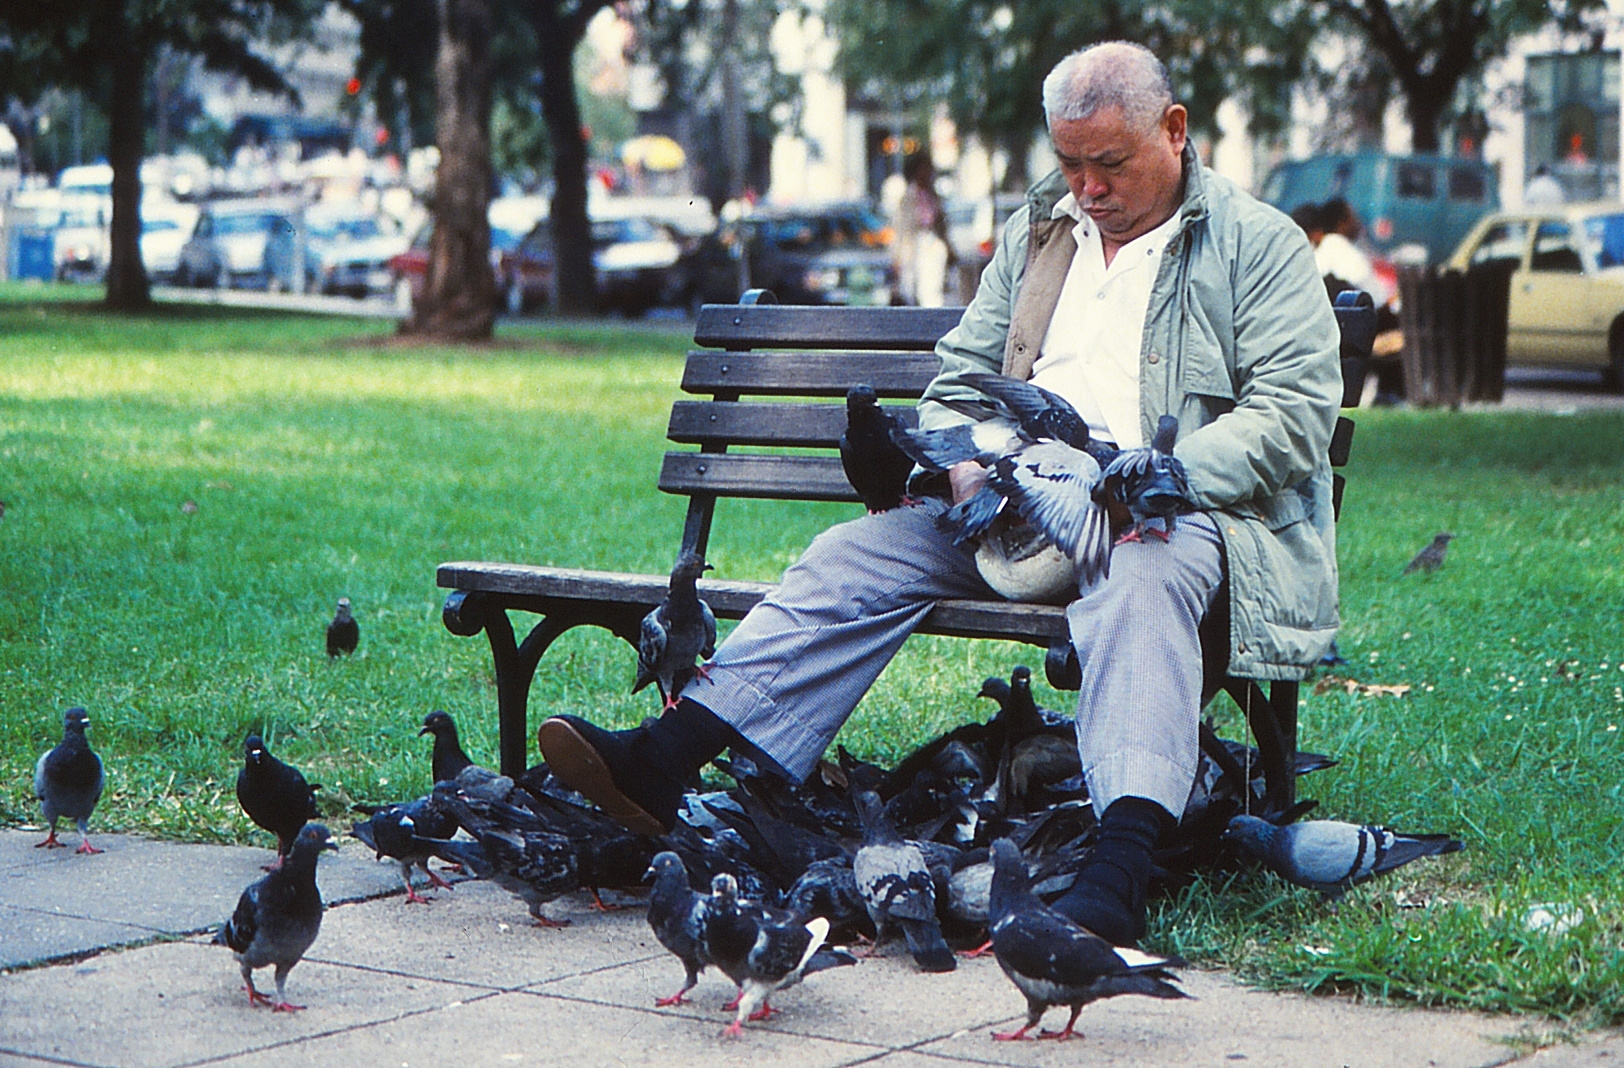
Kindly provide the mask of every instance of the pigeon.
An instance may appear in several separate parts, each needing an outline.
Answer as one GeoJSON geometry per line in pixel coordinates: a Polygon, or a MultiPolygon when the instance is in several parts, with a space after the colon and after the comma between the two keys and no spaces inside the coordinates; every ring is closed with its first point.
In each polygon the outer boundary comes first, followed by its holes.
{"type": "Polygon", "coordinates": [[[864,828],[864,842],[852,860],[855,881],[876,929],[877,945],[893,924],[901,927],[913,957],[923,972],[942,972],[954,970],[957,961],[943,938],[936,912],[933,876],[917,843],[904,841],[883,812],[877,793],[863,790],[856,795],[857,810],[864,828]]]}
{"type": "Polygon", "coordinates": [[[1441,532],[1435,535],[1431,543],[1419,551],[1404,568],[1402,575],[1408,575],[1418,570],[1430,573],[1435,571],[1443,564],[1449,543],[1455,535],[1445,532],[1441,532]]]}
{"type": "Polygon", "coordinates": [[[1061,1032],[1043,1032],[1038,1036],[1063,1040],[1075,1037],[1074,1026],[1082,1007],[1096,1000],[1131,993],[1172,1000],[1189,997],[1171,983],[1175,978],[1167,969],[1185,965],[1180,958],[1155,956],[1129,948],[1116,947],[1047,906],[1030,891],[1026,866],[1018,848],[1009,838],[1000,838],[992,844],[994,871],[989,901],[993,950],[1000,967],[1027,999],[1028,1013],[1025,1024],[1016,1031],[992,1034],[994,1039],[1004,1041],[1024,1039],[1050,1005],[1067,1005],[1072,1012],[1061,1032]]]}
{"type": "Polygon", "coordinates": [[[871,515],[916,502],[905,494],[907,480],[913,469],[913,460],[892,441],[892,432],[904,426],[899,418],[879,405],[874,388],[866,383],[851,386],[846,395],[847,427],[837,443],[845,475],[871,515]]]}
{"type": "Polygon", "coordinates": [[[432,733],[434,740],[431,761],[433,782],[447,781],[456,778],[459,773],[474,763],[461,748],[456,726],[449,714],[442,710],[434,710],[425,717],[419,736],[432,733]]]}
{"type": "Polygon", "coordinates": [[[228,946],[238,959],[251,1006],[268,1003],[275,1012],[293,1012],[305,1007],[287,1002],[284,988],[288,974],[314,941],[320,929],[324,907],[316,882],[317,858],[322,851],[339,849],[327,827],[311,822],[297,834],[285,864],[243,890],[234,913],[213,938],[213,944],[228,946]],[[254,987],[252,970],[274,964],[276,997],[274,1001],[254,987]]]}
{"type": "Polygon", "coordinates": [[[740,987],[734,1021],[723,1031],[726,1037],[741,1035],[744,1020],[766,1020],[775,1011],[766,1000],[773,993],[799,983],[804,976],[827,968],[855,964],[855,958],[845,951],[825,946],[830,921],[821,917],[807,920],[793,912],[738,897],[736,879],[728,872],[714,876],[711,895],[703,907],[701,946],[706,956],[740,987]]]}
{"type": "Polygon", "coordinates": [[[1279,827],[1260,818],[1244,814],[1233,817],[1223,837],[1291,883],[1321,892],[1328,898],[1339,898],[1351,887],[1423,857],[1447,854],[1463,850],[1464,842],[1443,834],[1406,835],[1373,825],[1361,826],[1340,821],[1314,820],[1279,827]]]}
{"type": "Polygon", "coordinates": [[[893,440],[923,466],[940,471],[972,459],[991,471],[983,489],[950,508],[938,521],[958,545],[984,535],[1013,503],[1018,514],[1077,566],[1080,580],[1090,583],[1108,573],[1111,540],[1107,513],[1096,495],[1102,472],[1100,458],[1116,455],[1097,446],[1092,452],[1086,423],[1065,399],[1031,383],[991,374],[968,374],[963,380],[993,398],[992,419],[933,431],[898,430],[893,440]]]}
{"type": "Polygon", "coordinates": [[[783,905],[802,916],[821,916],[831,921],[831,932],[850,934],[874,933],[864,900],[858,890],[850,859],[842,856],[819,860],[808,865],[806,869],[784,894],[783,905]]]}
{"type": "Polygon", "coordinates": [[[104,788],[104,772],[101,759],[90,747],[84,731],[90,722],[86,709],[75,707],[64,713],[63,741],[42,755],[35,765],[34,790],[41,803],[43,816],[49,825],[49,836],[35,847],[51,848],[66,847],[57,837],[56,825],[60,816],[74,819],[82,839],[76,853],[93,854],[104,852],[91,845],[88,839],[87,824],[104,788]]]}
{"type": "Polygon", "coordinates": [[[431,886],[451,890],[451,885],[428,867],[427,860],[433,856],[442,856],[440,839],[449,837],[458,829],[454,816],[450,816],[449,830],[442,826],[419,827],[418,817],[429,823],[439,815],[439,807],[429,798],[405,805],[387,806],[372,814],[370,818],[353,826],[350,833],[374,850],[377,858],[389,857],[397,861],[406,890],[405,903],[428,903],[428,899],[417,894],[411,880],[412,868],[418,867],[427,875],[431,886]]]}
{"type": "Polygon", "coordinates": [[[351,604],[348,597],[339,597],[334,617],[328,625],[326,633],[326,645],[327,655],[332,658],[353,653],[357,647],[359,638],[359,628],[351,613],[351,604]]]}
{"type": "Polygon", "coordinates": [[[298,770],[279,760],[268,751],[259,735],[251,733],[244,742],[245,763],[237,778],[236,792],[241,807],[254,823],[278,837],[278,855],[273,867],[282,863],[302,827],[309,821],[319,818],[313,788],[298,770]]]}
{"type": "Polygon", "coordinates": [[[569,921],[550,920],[541,910],[543,904],[581,888],[575,846],[567,836],[552,832],[536,814],[499,802],[483,802],[460,795],[450,783],[439,783],[430,796],[450,807],[462,828],[472,834],[489,862],[490,880],[525,901],[537,926],[552,928],[569,926],[569,921]]]}
{"type": "Polygon", "coordinates": [[[702,946],[703,929],[707,899],[692,889],[687,871],[680,857],[668,850],[656,854],[647,873],[654,881],[648,904],[647,919],[658,941],[684,964],[686,975],[684,984],[675,994],[657,999],[656,1006],[665,1007],[683,1004],[687,993],[697,984],[700,975],[709,963],[702,946]]]}
{"type": "Polygon", "coordinates": [[[679,690],[695,676],[709,678],[705,664],[695,664],[696,657],[707,659],[715,653],[716,621],[710,607],[697,595],[696,582],[703,572],[712,569],[697,552],[685,551],[678,558],[671,573],[667,597],[640,623],[638,673],[631,692],[636,693],[652,681],[658,685],[666,710],[676,707],[679,690]]]}
{"type": "Polygon", "coordinates": [[[1114,526],[1131,520],[1131,527],[1118,539],[1118,543],[1141,540],[1148,533],[1167,542],[1173,530],[1176,516],[1196,511],[1184,466],[1173,454],[1178,428],[1177,418],[1162,414],[1150,446],[1120,451],[1103,469],[1097,499],[1111,512],[1114,526]],[[1150,525],[1157,520],[1161,521],[1160,527],[1150,525]]]}

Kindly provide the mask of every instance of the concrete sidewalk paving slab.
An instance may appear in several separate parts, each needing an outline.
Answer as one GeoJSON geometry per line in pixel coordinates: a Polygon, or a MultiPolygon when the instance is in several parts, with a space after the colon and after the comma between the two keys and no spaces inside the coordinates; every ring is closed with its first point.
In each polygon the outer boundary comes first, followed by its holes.
{"type": "Polygon", "coordinates": [[[708,1068],[769,1064],[813,1068],[835,1068],[885,1055],[883,1048],[774,1032],[771,1028],[752,1024],[738,1040],[720,1039],[721,1021],[702,1022],[652,1011],[631,1010],[524,993],[497,994],[461,1006],[300,1042],[296,1045],[229,1058],[218,1063],[232,1067],[303,1065],[433,1066],[446,1065],[614,1065],[626,1068],[704,1065],[708,1068]]]}
{"type": "MultiPolygon", "coordinates": [[[[249,1006],[236,961],[227,948],[192,942],[175,942],[102,955],[76,964],[36,969],[0,978],[0,1047],[17,1053],[123,1068],[164,1068],[262,1048],[294,1038],[335,1032],[488,995],[462,986],[306,961],[294,968],[286,984],[289,1001],[309,1007],[292,1015],[249,1006]]],[[[269,968],[255,975],[261,990],[275,991],[269,968]]]]}
{"type": "Polygon", "coordinates": [[[462,882],[452,891],[436,890],[431,905],[406,904],[403,895],[332,908],[325,917],[322,932],[309,958],[509,991],[542,982],[665,955],[645,921],[642,907],[606,914],[591,908],[586,894],[573,894],[548,904],[544,911],[551,918],[571,921],[571,927],[547,930],[534,924],[520,899],[489,882],[462,882]]]}
{"type": "MultiPolygon", "coordinates": [[[[275,857],[272,851],[248,847],[187,845],[126,835],[95,835],[92,840],[107,852],[99,855],[76,855],[70,850],[33,850],[34,832],[0,831],[0,859],[17,862],[0,872],[0,905],[31,909],[77,919],[140,929],[124,939],[106,939],[107,928],[62,924],[49,952],[41,952],[29,930],[0,928],[0,969],[148,938],[160,933],[180,934],[215,925],[229,917],[244,887],[264,875],[260,867],[275,857]]],[[[328,903],[365,899],[401,889],[396,866],[375,862],[372,852],[356,841],[321,859],[317,883],[328,903]]]]}
{"type": "MultiPolygon", "coordinates": [[[[816,973],[800,984],[769,999],[780,1012],[764,1027],[805,1036],[855,1041],[882,1047],[901,1048],[949,1035],[962,1028],[1002,1019],[1024,1003],[991,957],[962,961],[954,973],[921,974],[900,942],[886,956],[859,959],[857,964],[816,973]]],[[[653,1009],[655,998],[676,992],[684,978],[681,962],[663,952],[660,958],[607,971],[538,985],[532,991],[639,1009],[653,1009]]],[[[658,1011],[680,1013],[710,1022],[719,1029],[733,1017],[721,1007],[733,996],[734,986],[715,968],[707,969],[683,1006],[658,1011]]]]}
{"type": "Polygon", "coordinates": [[[0,958],[0,966],[10,963],[61,958],[105,946],[147,941],[161,934],[153,928],[0,904],[0,943],[4,948],[4,958],[0,958]]]}
{"type": "MultiPolygon", "coordinates": [[[[984,1027],[919,1046],[917,1052],[983,1064],[1030,1066],[1072,1065],[1085,1058],[1092,1068],[1234,1064],[1255,1068],[1340,1068],[1347,1065],[1426,1066],[1430,1068],[1488,1068],[1513,1061],[1515,1054],[1498,1039],[1517,1029],[1514,1020],[1477,1014],[1365,1005],[1341,998],[1317,998],[1249,989],[1218,973],[1184,970],[1180,986],[1195,1000],[1172,1001],[1126,996],[1086,1006],[1076,1025],[1080,1040],[995,1042],[984,1027]]],[[[1004,1031],[1025,1021],[1025,1002],[1011,986],[998,1004],[1014,1011],[996,1027],[1004,1031]]],[[[1054,1008],[1044,1016],[1043,1026],[1056,1031],[1064,1025],[1068,1009],[1054,1008]]]]}

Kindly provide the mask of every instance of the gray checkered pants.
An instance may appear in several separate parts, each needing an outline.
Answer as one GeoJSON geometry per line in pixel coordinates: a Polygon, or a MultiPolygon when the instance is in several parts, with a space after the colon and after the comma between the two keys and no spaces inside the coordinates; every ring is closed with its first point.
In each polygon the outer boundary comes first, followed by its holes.
{"type": "MultiPolygon", "coordinates": [[[[786,574],[777,590],[748,614],[716,651],[708,680],[696,680],[685,690],[796,777],[807,776],[866,691],[938,598],[995,597],[979,577],[971,551],[954,547],[934,523],[947,504],[936,499],[839,524],[819,535],[786,574]]],[[[1216,526],[1205,513],[1180,519],[1170,542],[1127,543],[1114,549],[1109,578],[1084,591],[1066,612],[1083,671],[1076,716],[1078,745],[1092,800],[1100,813],[1120,795],[1153,799],[1180,817],[1196,773],[1202,665],[1197,628],[1222,580],[1222,550],[1216,526]]]]}

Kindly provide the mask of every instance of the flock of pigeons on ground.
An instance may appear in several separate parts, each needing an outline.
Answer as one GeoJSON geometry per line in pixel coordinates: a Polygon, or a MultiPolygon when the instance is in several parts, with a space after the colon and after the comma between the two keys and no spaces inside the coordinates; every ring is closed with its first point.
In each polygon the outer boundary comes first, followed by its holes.
{"type": "MultiPolygon", "coordinates": [[[[978,695],[997,704],[989,720],[963,724],[920,747],[889,770],[840,750],[803,784],[789,782],[734,753],[715,762],[734,785],[688,793],[674,831],[655,837],[626,830],[558,781],[542,763],[513,780],[470,761],[448,713],[430,712],[419,733],[433,736],[431,793],[413,800],[371,808],[350,832],[400,869],[408,904],[426,901],[413,880],[418,871],[436,888],[451,885],[429,865],[433,859],[511,891],[539,927],[562,927],[543,907],[566,894],[585,892],[603,909],[603,892],[648,893],[648,920],[657,938],[683,965],[683,985],[659,1005],[679,1004],[709,966],[738,986],[729,1034],[774,1012],[768,997],[819,971],[852,964],[896,938],[923,972],[951,971],[960,953],[992,952],[1030,1007],[1026,1025],[999,1038],[1026,1038],[1048,1006],[1068,1006],[1067,1038],[1083,1005],[1120,994],[1181,998],[1173,971],[1184,962],[1111,945],[1045,906],[1072,884],[1096,832],[1068,717],[1037,706],[1024,665],[1007,678],[988,678],[978,695]]],[[[1261,809],[1264,789],[1255,752],[1204,729],[1200,768],[1184,818],[1157,857],[1164,886],[1252,857],[1288,881],[1333,895],[1417,858],[1458,850],[1460,841],[1330,821],[1291,822],[1313,802],[1269,821],[1247,813],[1261,809]]],[[[213,939],[236,954],[250,1003],[294,1012],[285,990],[287,975],[318,936],[324,907],[316,884],[317,857],[338,843],[317,818],[315,787],[252,735],[245,742],[236,793],[244,811],[279,843],[268,874],[245,889],[234,913],[213,939]],[[253,970],[275,967],[275,998],[254,987],[253,970]]],[[[57,846],[57,818],[77,820],[84,852],[95,852],[84,835],[102,785],[102,763],[86,741],[87,714],[74,708],[65,716],[63,741],[39,759],[35,785],[52,832],[40,846],[57,846]]],[[[1331,767],[1333,759],[1300,753],[1299,775],[1331,767]]]]}
{"type": "MultiPolygon", "coordinates": [[[[603,891],[648,892],[648,921],[658,939],[684,966],[684,985],[657,1005],[680,1004],[708,966],[737,985],[729,1036],[773,1013],[768,997],[819,971],[857,963],[845,946],[863,942],[870,957],[896,935],[922,972],[952,971],[959,953],[991,953],[1029,1004],[1025,1025],[996,1039],[1025,1039],[1051,1005],[1071,1008],[1065,1029],[1041,1036],[1068,1039],[1085,1004],[1121,994],[1183,999],[1174,971],[1186,962],[1112,945],[1046,905],[1070,887],[1093,844],[1095,825],[1070,717],[1037,706],[1028,667],[1017,666],[1009,678],[987,678],[977,696],[997,703],[996,714],[931,739],[889,770],[839,750],[804,783],[791,783],[736,752],[713,762],[735,785],[687,793],[675,829],[658,837],[625,829],[538,764],[514,780],[477,765],[464,753],[450,715],[432,711],[418,733],[433,736],[431,793],[407,802],[366,807],[350,833],[399,866],[408,904],[427,902],[412,881],[419,870],[433,887],[451,888],[431,858],[519,897],[538,927],[562,927],[542,907],[564,895],[584,890],[604,910],[603,891]]],[[[848,429],[840,444],[848,476],[871,512],[905,505],[905,483],[916,462],[936,472],[973,459],[989,471],[986,487],[941,518],[959,541],[982,536],[1010,505],[1091,579],[1108,573],[1112,529],[1164,538],[1194,505],[1172,448],[1177,422],[1165,418],[1148,447],[1118,451],[1101,448],[1066,401],[1026,382],[972,375],[991,402],[958,406],[973,422],[932,432],[905,428],[861,385],[848,394],[848,429]]],[[[1329,897],[1414,860],[1463,848],[1457,839],[1323,820],[1298,822],[1314,801],[1263,818],[1264,785],[1257,753],[1202,725],[1199,767],[1183,817],[1156,857],[1163,886],[1247,859],[1329,897]]],[[[318,818],[314,786],[252,734],[245,741],[236,794],[246,815],[277,838],[277,856],[213,939],[235,952],[250,1002],[289,1012],[285,979],[318,935],[324,907],[316,884],[317,857],[338,844],[318,818]],[[275,998],[255,988],[252,971],[274,966],[275,998]]],[[[653,681],[669,709],[715,649],[716,621],[696,589],[705,561],[685,552],[674,566],[666,599],[642,621],[635,693],[653,681]]],[[[39,758],[34,782],[54,848],[59,817],[77,821],[81,853],[93,853],[86,827],[103,787],[103,765],[86,740],[87,714],[77,707],[65,714],[63,742],[39,758]]],[[[360,634],[345,597],[326,631],[329,657],[354,652],[360,634]]],[[[1298,776],[1335,765],[1330,757],[1299,753],[1298,776]]],[[[1441,534],[1428,557],[1409,569],[1437,567],[1449,536],[1441,534]]]]}

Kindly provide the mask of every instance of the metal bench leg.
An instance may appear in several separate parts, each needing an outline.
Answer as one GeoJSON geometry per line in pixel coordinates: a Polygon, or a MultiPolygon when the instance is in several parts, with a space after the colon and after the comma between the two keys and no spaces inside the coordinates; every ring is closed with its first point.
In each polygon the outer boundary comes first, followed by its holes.
{"type": "Polygon", "coordinates": [[[473,636],[483,629],[491,647],[497,684],[499,727],[499,771],[512,778],[521,775],[527,767],[528,726],[527,717],[528,695],[537,665],[551,643],[561,634],[581,621],[561,621],[553,617],[543,617],[520,644],[516,643],[514,629],[506,611],[464,591],[455,591],[447,598],[442,614],[447,629],[461,636],[473,636]]]}

